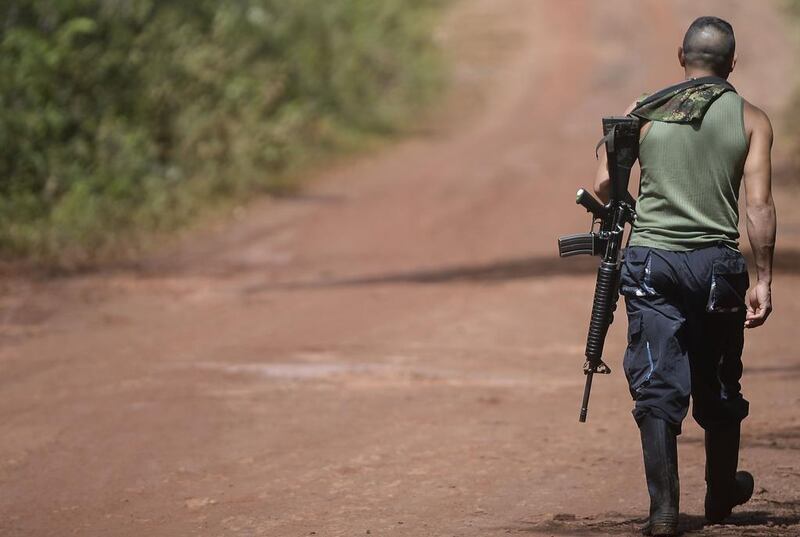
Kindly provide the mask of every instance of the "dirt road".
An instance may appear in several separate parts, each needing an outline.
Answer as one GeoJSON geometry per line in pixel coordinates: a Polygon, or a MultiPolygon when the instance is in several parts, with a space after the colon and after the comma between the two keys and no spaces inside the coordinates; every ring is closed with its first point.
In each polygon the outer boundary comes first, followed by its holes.
{"type": "MultiPolygon", "coordinates": [[[[620,365],[625,321],[616,322],[606,349],[614,375],[597,380],[587,425],[577,424],[583,345],[593,283],[591,264],[555,259],[554,236],[584,230],[589,222],[572,203],[575,188],[589,183],[600,116],[621,112],[635,96],[681,78],[674,54],[683,31],[693,17],[714,12],[734,22],[740,48],[740,64],[732,80],[741,93],[777,117],[788,96],[794,59],[779,9],[769,2],[625,0],[586,1],[462,0],[452,10],[440,36],[454,56],[455,96],[427,120],[425,131],[376,155],[325,170],[301,196],[254,203],[212,234],[196,237],[135,269],[43,281],[14,278],[3,282],[0,343],[0,533],[5,536],[360,536],[633,535],[647,507],[638,438],[620,365]]],[[[766,327],[747,334],[745,388],[752,411],[744,429],[742,464],[757,476],[757,495],[726,527],[702,528],[703,463],[701,431],[688,421],[681,439],[682,523],[689,535],[800,535],[800,392],[800,356],[794,343],[800,279],[788,253],[775,284],[776,312],[766,327]]],[[[800,221],[791,219],[791,193],[780,191],[783,250],[800,238],[800,221]]]]}

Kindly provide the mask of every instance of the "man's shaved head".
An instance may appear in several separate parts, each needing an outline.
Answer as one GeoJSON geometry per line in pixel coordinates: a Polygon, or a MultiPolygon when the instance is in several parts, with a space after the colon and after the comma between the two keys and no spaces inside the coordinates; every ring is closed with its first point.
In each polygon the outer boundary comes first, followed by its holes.
{"type": "Polygon", "coordinates": [[[735,52],[735,39],[732,26],[722,19],[711,16],[705,16],[697,19],[691,24],[686,33],[682,44],[686,67],[694,67],[709,70],[722,77],[727,77],[731,70],[735,52]]]}

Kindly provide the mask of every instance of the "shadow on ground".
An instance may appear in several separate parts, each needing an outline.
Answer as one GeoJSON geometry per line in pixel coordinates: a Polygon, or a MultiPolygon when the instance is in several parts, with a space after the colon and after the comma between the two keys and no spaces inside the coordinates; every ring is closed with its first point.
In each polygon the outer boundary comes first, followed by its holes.
{"type": "Polygon", "coordinates": [[[393,272],[360,277],[324,279],[305,282],[291,282],[259,285],[248,288],[247,292],[288,289],[323,288],[391,284],[432,284],[465,282],[482,283],[493,283],[521,279],[592,274],[597,270],[598,260],[587,257],[566,260],[553,256],[530,256],[497,261],[492,263],[455,265],[435,268],[393,272]]]}
{"type": "MultiPolygon", "coordinates": [[[[680,535],[702,537],[718,537],[734,535],[746,537],[800,535],[800,513],[796,508],[791,511],[777,511],[755,510],[736,513],[728,519],[726,524],[706,526],[705,519],[698,515],[681,514],[679,529],[680,535]]],[[[521,521],[503,528],[510,533],[529,534],[543,534],[563,536],[641,535],[641,528],[646,520],[618,513],[607,513],[599,516],[581,518],[566,514],[555,515],[540,521],[521,521]]]]}
{"type": "MultiPolygon", "coordinates": [[[[248,293],[272,290],[282,290],[394,284],[434,284],[467,282],[480,283],[496,283],[520,279],[543,278],[562,276],[595,275],[600,259],[586,256],[562,259],[554,255],[540,255],[506,259],[489,263],[456,265],[395,272],[356,277],[322,279],[303,282],[282,282],[252,286],[245,289],[248,293]]],[[[779,273],[796,274],[800,273],[800,251],[784,251],[775,255],[774,270],[779,273]]],[[[748,255],[748,263],[750,267],[755,266],[752,258],[748,255]]]]}

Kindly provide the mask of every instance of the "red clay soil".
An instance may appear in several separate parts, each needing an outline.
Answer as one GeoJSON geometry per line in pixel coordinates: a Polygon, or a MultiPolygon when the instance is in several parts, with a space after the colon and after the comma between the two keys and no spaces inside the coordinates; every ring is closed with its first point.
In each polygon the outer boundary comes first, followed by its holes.
{"type": "MultiPolygon", "coordinates": [[[[789,94],[795,59],[777,3],[747,1],[631,0],[603,1],[461,0],[451,10],[440,36],[454,59],[455,94],[444,107],[431,113],[423,132],[370,156],[319,173],[301,195],[252,203],[219,229],[196,234],[138,268],[48,280],[6,278],[0,307],[0,534],[7,536],[359,536],[634,535],[647,507],[638,436],[620,363],[625,343],[623,315],[613,327],[606,350],[614,374],[596,380],[588,424],[578,424],[582,355],[593,285],[593,262],[555,258],[555,236],[587,229],[587,216],[572,203],[575,189],[590,182],[601,116],[621,112],[634,97],[681,78],[675,55],[683,30],[695,16],[714,13],[733,21],[740,46],[740,65],[732,79],[742,94],[777,118],[789,94]]],[[[744,427],[742,466],[756,474],[756,495],[726,526],[702,527],[703,451],[701,430],[689,420],[680,441],[683,527],[688,535],[800,535],[800,359],[796,343],[800,282],[797,250],[800,222],[792,213],[793,194],[782,188],[778,193],[783,253],[775,283],[775,313],[765,327],[747,333],[744,389],[752,408],[744,427]]]]}

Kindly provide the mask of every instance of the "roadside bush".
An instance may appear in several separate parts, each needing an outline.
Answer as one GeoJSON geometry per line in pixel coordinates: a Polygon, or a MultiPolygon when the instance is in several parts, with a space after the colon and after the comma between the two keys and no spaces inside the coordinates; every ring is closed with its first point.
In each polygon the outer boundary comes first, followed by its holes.
{"type": "Polygon", "coordinates": [[[0,7],[0,255],[6,258],[26,257],[73,267],[137,247],[141,237],[185,224],[210,205],[264,191],[286,189],[289,173],[324,152],[358,146],[367,136],[384,135],[401,127],[413,110],[430,99],[440,86],[440,66],[431,35],[439,0],[7,0],[0,7]]]}

